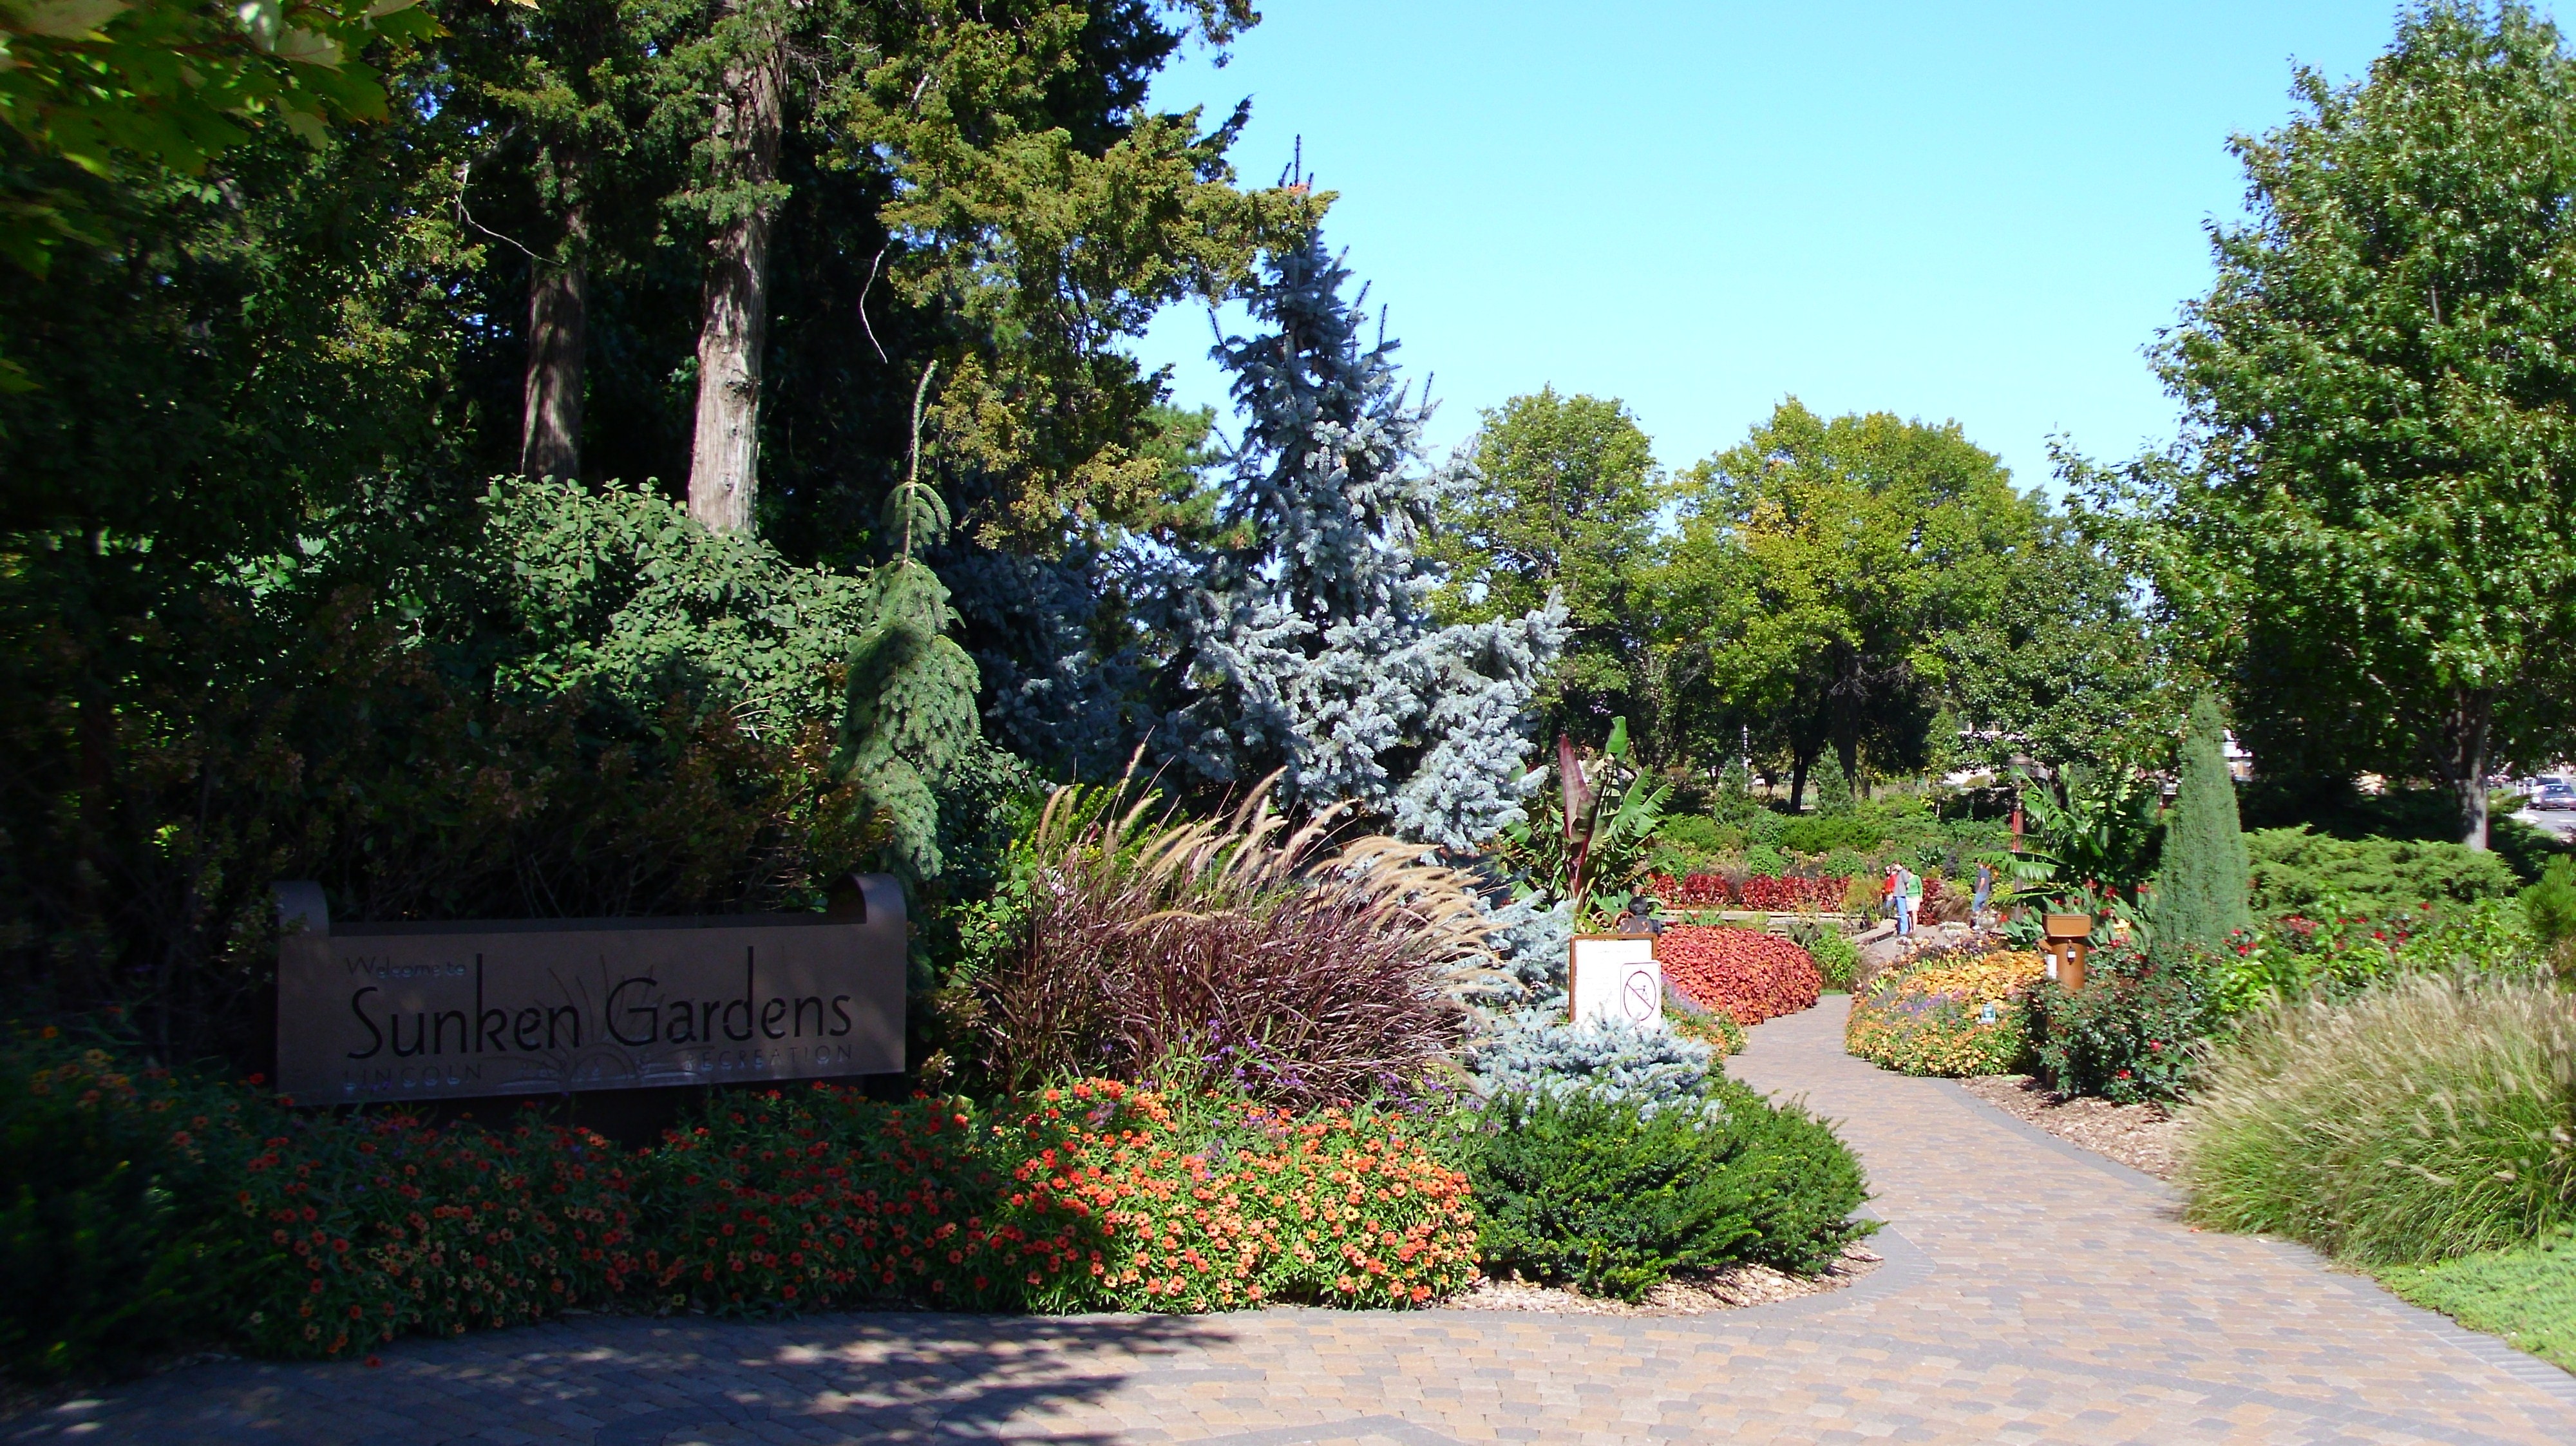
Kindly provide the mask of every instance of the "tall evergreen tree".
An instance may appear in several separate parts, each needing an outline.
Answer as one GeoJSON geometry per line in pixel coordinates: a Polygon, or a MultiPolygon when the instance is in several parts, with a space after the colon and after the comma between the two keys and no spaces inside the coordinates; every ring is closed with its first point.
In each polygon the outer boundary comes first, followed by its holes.
{"type": "Polygon", "coordinates": [[[2250,859],[2240,826],[2235,787],[2224,760],[2222,723],[2215,701],[2205,692],[2194,703],[2183,745],[2181,776],[2174,812],[2168,822],[2151,910],[2158,946],[2217,948],[2232,931],[2252,924],[2249,905],[2250,859]]]}
{"type": "Polygon", "coordinates": [[[1845,773],[1837,756],[1829,750],[1821,755],[1811,780],[1818,813],[1828,815],[1848,814],[1854,811],[1855,795],[1853,780],[1845,773]]]}
{"type": "Polygon", "coordinates": [[[1218,345],[1244,424],[1222,519],[1235,542],[1199,560],[1173,622],[1185,644],[1167,674],[1185,695],[1167,719],[1166,746],[1207,780],[1244,781],[1284,767],[1289,795],[1311,805],[1352,798],[1408,836],[1465,850],[1520,816],[1532,701],[1541,673],[1561,645],[1565,609],[1558,599],[1520,616],[1435,628],[1426,603],[1437,573],[1416,547],[1443,493],[1475,481],[1472,465],[1425,466],[1421,431],[1432,409],[1396,381],[1392,340],[1362,347],[1363,312],[1341,296],[1348,271],[1314,230],[1270,254],[1250,305],[1269,331],[1218,345]]]}

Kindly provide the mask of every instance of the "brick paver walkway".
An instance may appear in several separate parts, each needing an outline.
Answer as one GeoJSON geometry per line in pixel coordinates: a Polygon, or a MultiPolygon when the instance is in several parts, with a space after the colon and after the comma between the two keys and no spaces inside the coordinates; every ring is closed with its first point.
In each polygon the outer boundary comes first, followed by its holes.
{"type": "Polygon", "coordinates": [[[1076,1442],[1354,1443],[1719,1441],[2489,1443],[2576,1442],[2576,1381],[2402,1303],[2292,1246],[2188,1231],[2162,1186],[1989,1111],[1949,1083],[1889,1077],[1840,1054],[1842,999],[1757,1029],[1737,1074],[1838,1117],[1870,1165],[1888,1264],[1850,1290],[1762,1308],[1681,1319],[1277,1311],[1221,1317],[1042,1320],[856,1314],[761,1326],[602,1317],[386,1350],[384,1366],[204,1366],[0,1425],[0,1441],[323,1443],[567,1442],[617,1446],[946,1441],[1000,1437],[1076,1442]]]}

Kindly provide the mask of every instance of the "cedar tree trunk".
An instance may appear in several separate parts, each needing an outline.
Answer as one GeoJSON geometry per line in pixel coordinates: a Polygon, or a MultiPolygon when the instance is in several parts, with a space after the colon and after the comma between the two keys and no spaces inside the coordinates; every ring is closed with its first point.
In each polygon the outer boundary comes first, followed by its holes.
{"type": "Polygon", "coordinates": [[[746,531],[751,527],[756,486],[758,401],[767,316],[771,207],[757,192],[777,180],[782,119],[783,81],[778,38],[773,34],[727,70],[713,121],[723,179],[753,198],[742,203],[714,238],[705,287],[697,354],[699,373],[688,503],[691,516],[716,531],[746,531]]]}
{"type": "Polygon", "coordinates": [[[524,475],[575,478],[579,475],[586,358],[587,271],[585,253],[589,230],[585,204],[576,199],[567,210],[565,242],[558,263],[534,265],[530,278],[527,347],[523,394],[523,436],[520,470],[524,475]]]}

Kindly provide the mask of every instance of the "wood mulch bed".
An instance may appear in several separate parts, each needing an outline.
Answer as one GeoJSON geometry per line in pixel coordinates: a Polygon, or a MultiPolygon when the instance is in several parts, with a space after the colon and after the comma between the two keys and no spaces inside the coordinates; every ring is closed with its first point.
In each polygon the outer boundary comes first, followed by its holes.
{"type": "Polygon", "coordinates": [[[2163,1180],[2173,1178],[2178,1167],[2178,1122],[2163,1108],[2154,1104],[2116,1105],[2097,1098],[2082,1097],[2061,1101],[2041,1083],[2027,1076],[2009,1075],[1962,1079],[1959,1083],[1981,1100],[2057,1136],[2163,1180]]]}
{"type": "Polygon", "coordinates": [[[1653,1288],[1642,1302],[1634,1304],[1611,1298],[1589,1296],[1570,1288],[1548,1287],[1519,1280],[1482,1279],[1472,1291],[1442,1303],[1448,1309],[1640,1316],[1689,1315],[1761,1305],[1840,1289],[1876,1269],[1883,1258],[1858,1241],[1846,1246],[1842,1258],[1814,1278],[1788,1274],[1766,1266],[1745,1264],[1710,1273],[1680,1277],[1653,1288]]]}

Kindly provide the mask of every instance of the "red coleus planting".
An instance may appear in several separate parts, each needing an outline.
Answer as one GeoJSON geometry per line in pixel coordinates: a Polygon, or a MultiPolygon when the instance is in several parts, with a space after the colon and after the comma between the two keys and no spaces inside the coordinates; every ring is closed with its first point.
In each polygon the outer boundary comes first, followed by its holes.
{"type": "Polygon", "coordinates": [[[1821,975],[1808,951],[1786,938],[1732,927],[1675,926],[1665,929],[1655,950],[1666,979],[1695,1003],[1709,1010],[1723,1010],[1745,1026],[1815,1006],[1822,989],[1821,975]]]}

